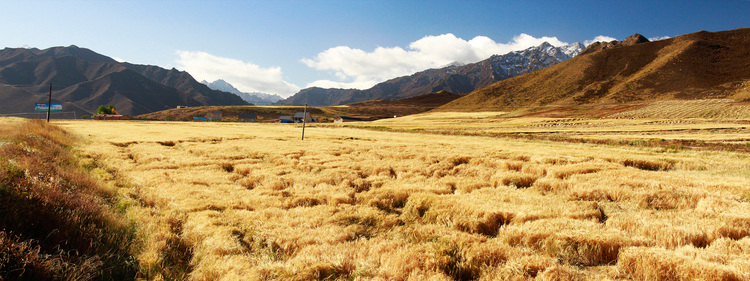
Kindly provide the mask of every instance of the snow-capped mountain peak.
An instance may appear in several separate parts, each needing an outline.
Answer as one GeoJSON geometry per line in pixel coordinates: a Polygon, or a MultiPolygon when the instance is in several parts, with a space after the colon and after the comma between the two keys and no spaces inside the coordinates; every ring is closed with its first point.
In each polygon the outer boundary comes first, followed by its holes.
{"type": "Polygon", "coordinates": [[[205,80],[200,82],[206,85],[212,89],[232,93],[237,95],[247,102],[257,105],[268,105],[276,102],[283,99],[283,98],[277,95],[264,93],[256,92],[249,93],[243,92],[237,89],[232,85],[222,79],[219,79],[210,83],[205,80]]]}
{"type": "Polygon", "coordinates": [[[578,42],[574,43],[560,47],[563,53],[567,55],[572,58],[573,57],[579,54],[585,47],[582,43],[578,42]]]}
{"type": "Polygon", "coordinates": [[[556,47],[544,41],[541,45],[522,50],[513,52],[503,55],[497,55],[492,57],[493,73],[497,80],[502,80],[544,68],[564,61],[573,57],[583,50],[583,45],[578,42],[568,45],[560,47],[556,47]]]}

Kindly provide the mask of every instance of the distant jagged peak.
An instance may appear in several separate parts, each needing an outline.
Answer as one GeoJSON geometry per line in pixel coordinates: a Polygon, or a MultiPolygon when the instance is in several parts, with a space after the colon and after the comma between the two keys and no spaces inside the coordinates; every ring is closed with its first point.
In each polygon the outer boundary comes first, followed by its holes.
{"type": "Polygon", "coordinates": [[[582,55],[602,50],[620,47],[625,46],[630,46],[642,43],[651,42],[647,38],[642,35],[638,33],[635,33],[624,40],[620,41],[615,40],[610,42],[595,42],[591,44],[584,50],[579,54],[582,55]]]}
{"type": "Polygon", "coordinates": [[[546,41],[543,42],[543,43],[538,46],[538,48],[542,49],[553,48],[554,48],[554,46],[548,42],[546,41]]]}
{"type": "Polygon", "coordinates": [[[512,55],[516,54],[520,55],[525,54],[532,52],[543,52],[552,55],[555,53],[561,52],[569,58],[571,58],[577,55],[584,49],[584,45],[582,43],[578,42],[558,47],[555,46],[546,41],[541,44],[537,46],[533,46],[523,50],[513,51],[506,54],[499,55],[497,54],[491,57],[500,57],[512,55]]]}
{"type": "Polygon", "coordinates": [[[238,94],[243,93],[234,87],[234,86],[222,79],[218,79],[214,81],[206,84],[209,88],[216,90],[218,90],[235,94],[238,94]]]}
{"type": "Polygon", "coordinates": [[[201,83],[207,85],[210,89],[222,91],[231,93],[240,96],[244,100],[251,103],[256,104],[270,104],[278,101],[284,99],[279,96],[274,94],[270,94],[259,92],[243,92],[238,89],[228,82],[222,79],[218,79],[210,83],[204,79],[201,83]]]}
{"type": "Polygon", "coordinates": [[[623,40],[621,45],[625,46],[629,46],[637,44],[642,43],[650,42],[647,38],[642,35],[638,33],[636,33],[623,40]]]}
{"type": "Polygon", "coordinates": [[[580,42],[574,42],[574,43],[560,47],[563,53],[567,55],[572,58],[573,57],[577,55],[585,49],[585,46],[580,42]]]}
{"type": "Polygon", "coordinates": [[[461,62],[455,61],[438,68],[456,67],[460,67],[466,65],[466,64],[461,62]]]}

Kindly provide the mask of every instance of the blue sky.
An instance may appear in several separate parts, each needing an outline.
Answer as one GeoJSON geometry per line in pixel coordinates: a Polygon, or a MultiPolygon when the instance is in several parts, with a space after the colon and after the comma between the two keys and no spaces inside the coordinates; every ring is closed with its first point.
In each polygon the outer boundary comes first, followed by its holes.
{"type": "Polygon", "coordinates": [[[553,45],[613,38],[620,40],[636,32],[650,38],[672,37],[701,30],[718,31],[750,27],[750,1],[731,0],[723,1],[410,1],[169,1],[165,0],[147,1],[0,1],[0,47],[34,47],[42,49],[57,46],[77,45],[127,62],[173,67],[190,72],[197,80],[225,79],[244,92],[257,91],[289,96],[302,88],[313,86],[354,88],[365,88],[387,79],[456,62],[469,63],[484,59],[491,54],[526,48],[550,40],[553,45]]]}

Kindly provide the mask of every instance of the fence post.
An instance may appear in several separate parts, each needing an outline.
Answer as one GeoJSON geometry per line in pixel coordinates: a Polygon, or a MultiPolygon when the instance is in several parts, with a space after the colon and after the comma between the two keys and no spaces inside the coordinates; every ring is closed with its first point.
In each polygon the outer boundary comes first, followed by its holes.
{"type": "Polygon", "coordinates": [[[47,119],[47,123],[51,122],[50,121],[51,109],[51,103],[52,87],[52,83],[50,83],[49,92],[48,106],[47,119]]]}
{"type": "Polygon", "coordinates": [[[302,136],[301,140],[304,140],[304,134],[306,122],[306,118],[307,116],[306,111],[307,107],[307,103],[306,103],[304,108],[303,115],[303,121],[302,136]]]}

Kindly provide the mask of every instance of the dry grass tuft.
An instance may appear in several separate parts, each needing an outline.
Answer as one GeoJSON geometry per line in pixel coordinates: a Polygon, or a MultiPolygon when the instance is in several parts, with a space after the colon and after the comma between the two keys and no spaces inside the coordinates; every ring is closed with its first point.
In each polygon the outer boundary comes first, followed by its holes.
{"type": "Polygon", "coordinates": [[[408,201],[410,196],[410,192],[405,190],[391,189],[377,189],[371,191],[367,194],[360,196],[360,200],[366,201],[366,204],[387,212],[396,212],[400,210],[405,206],[408,201]]]}
{"type": "Polygon", "coordinates": [[[665,171],[670,170],[674,168],[674,162],[663,160],[654,160],[632,159],[626,159],[621,161],[621,164],[628,167],[632,167],[643,170],[650,171],[665,171]]]}
{"type": "Polygon", "coordinates": [[[715,241],[710,247],[703,249],[687,246],[672,250],[657,248],[635,247],[625,249],[621,254],[618,264],[620,271],[630,278],[646,280],[748,280],[750,274],[747,270],[750,256],[749,240],[746,238],[739,241],[735,241],[724,239],[715,241]],[[728,256],[720,256],[716,253],[728,253],[733,253],[728,256]]]}
{"type": "Polygon", "coordinates": [[[530,174],[520,173],[512,173],[508,174],[504,174],[501,180],[500,179],[500,184],[507,186],[510,186],[518,188],[527,188],[532,186],[539,178],[539,176],[530,174]]]}
{"type": "Polygon", "coordinates": [[[237,182],[239,185],[250,190],[254,189],[260,181],[262,179],[252,176],[251,177],[247,177],[239,179],[237,182]]]}
{"type": "Polygon", "coordinates": [[[510,162],[504,162],[502,168],[509,171],[517,171],[521,172],[524,167],[524,163],[522,162],[508,161],[510,162]]]}
{"type": "Polygon", "coordinates": [[[542,193],[551,192],[560,193],[564,191],[569,189],[570,186],[569,181],[566,181],[552,178],[548,178],[544,177],[546,178],[541,178],[535,181],[532,187],[542,193]]]}
{"type": "Polygon", "coordinates": [[[231,163],[222,163],[219,165],[221,169],[227,172],[232,173],[235,169],[234,165],[231,163]]]}
{"type": "Polygon", "coordinates": [[[234,170],[236,173],[242,176],[247,176],[251,173],[253,169],[250,167],[235,165],[234,170]]]}
{"type": "Polygon", "coordinates": [[[540,274],[537,279],[543,281],[568,281],[585,280],[585,275],[581,271],[571,266],[558,265],[549,267],[540,274]]]}
{"type": "Polygon", "coordinates": [[[745,192],[740,195],[741,200],[745,201],[746,202],[750,202],[750,191],[745,192]]]}
{"type": "Polygon", "coordinates": [[[639,208],[644,209],[666,210],[677,209],[687,209],[694,208],[700,199],[698,195],[689,194],[676,190],[659,190],[649,193],[645,193],[640,196],[639,208]]]}
{"type": "Polygon", "coordinates": [[[174,141],[157,141],[157,143],[163,145],[161,146],[172,147],[176,145],[176,142],[174,141]]]}
{"type": "Polygon", "coordinates": [[[549,173],[553,177],[559,179],[566,179],[575,175],[583,175],[588,174],[595,173],[607,168],[606,164],[601,162],[595,163],[588,162],[584,162],[584,163],[568,165],[552,168],[549,173]]]}
{"type": "Polygon", "coordinates": [[[138,142],[136,141],[132,141],[128,142],[112,142],[112,144],[118,147],[128,147],[130,145],[134,144],[138,144],[138,142]]]}
{"type": "Polygon", "coordinates": [[[600,224],[594,222],[568,219],[551,219],[547,220],[539,220],[521,225],[509,225],[501,229],[497,236],[511,245],[525,246],[534,248],[560,260],[566,264],[578,266],[591,266],[611,264],[617,260],[620,249],[627,246],[639,243],[627,237],[618,231],[605,230],[600,224]]]}
{"type": "Polygon", "coordinates": [[[327,203],[325,199],[310,196],[304,197],[298,196],[292,197],[294,198],[289,198],[284,205],[285,209],[301,207],[312,207],[323,204],[327,203]]]}

